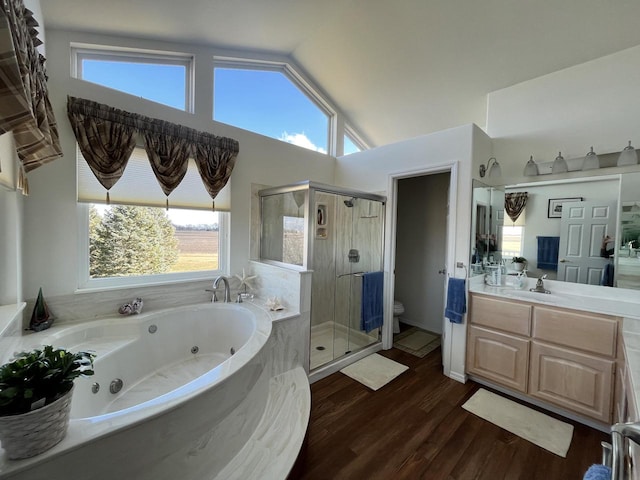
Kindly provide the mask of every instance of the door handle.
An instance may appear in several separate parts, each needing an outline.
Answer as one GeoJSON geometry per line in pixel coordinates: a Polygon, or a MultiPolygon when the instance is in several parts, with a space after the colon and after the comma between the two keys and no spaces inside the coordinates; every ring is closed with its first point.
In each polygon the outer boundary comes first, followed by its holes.
{"type": "Polygon", "coordinates": [[[442,275],[446,274],[446,268],[442,269],[437,272],[440,274],[444,274],[442,275]]]}
{"type": "Polygon", "coordinates": [[[570,261],[565,259],[562,259],[558,261],[561,263],[571,263],[570,261]]]}

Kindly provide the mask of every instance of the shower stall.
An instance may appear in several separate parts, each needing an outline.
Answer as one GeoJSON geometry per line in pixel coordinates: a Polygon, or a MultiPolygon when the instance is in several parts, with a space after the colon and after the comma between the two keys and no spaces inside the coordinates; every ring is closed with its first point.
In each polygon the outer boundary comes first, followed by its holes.
{"type": "Polygon", "coordinates": [[[296,266],[312,271],[310,366],[312,371],[330,364],[380,342],[380,327],[366,332],[361,323],[363,273],[382,271],[385,209],[385,197],[307,181],[291,185],[266,189],[259,192],[261,213],[260,257],[264,261],[296,266]]]}

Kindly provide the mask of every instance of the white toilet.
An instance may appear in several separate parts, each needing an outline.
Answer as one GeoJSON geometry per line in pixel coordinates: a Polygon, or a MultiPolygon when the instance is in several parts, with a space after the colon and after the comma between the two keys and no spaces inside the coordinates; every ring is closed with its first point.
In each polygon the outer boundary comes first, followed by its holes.
{"type": "Polygon", "coordinates": [[[395,334],[400,333],[399,320],[399,316],[403,314],[405,310],[403,305],[400,301],[394,300],[393,323],[393,333],[395,334]]]}

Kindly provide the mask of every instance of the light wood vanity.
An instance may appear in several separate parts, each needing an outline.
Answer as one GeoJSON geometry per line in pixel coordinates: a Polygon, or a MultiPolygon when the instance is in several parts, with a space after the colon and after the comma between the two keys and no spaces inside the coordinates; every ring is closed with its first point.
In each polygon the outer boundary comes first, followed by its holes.
{"type": "MultiPolygon", "coordinates": [[[[622,324],[621,317],[604,315],[475,293],[471,293],[469,302],[467,350],[467,372],[473,376],[515,391],[535,399],[609,426],[614,420],[614,389],[616,374],[624,380],[624,355],[620,344],[622,324]]],[[[622,396],[624,382],[617,388],[622,396]]]]}

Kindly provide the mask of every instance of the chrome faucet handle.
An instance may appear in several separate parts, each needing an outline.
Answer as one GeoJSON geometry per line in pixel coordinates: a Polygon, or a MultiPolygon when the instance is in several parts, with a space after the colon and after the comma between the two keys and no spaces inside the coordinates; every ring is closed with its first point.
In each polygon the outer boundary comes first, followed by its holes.
{"type": "Polygon", "coordinates": [[[218,302],[218,299],[216,293],[217,289],[205,289],[205,291],[213,293],[212,294],[212,298],[211,302],[218,302]]]}
{"type": "Polygon", "coordinates": [[[243,293],[238,293],[237,296],[236,303],[243,303],[242,294],[243,293]]]}

